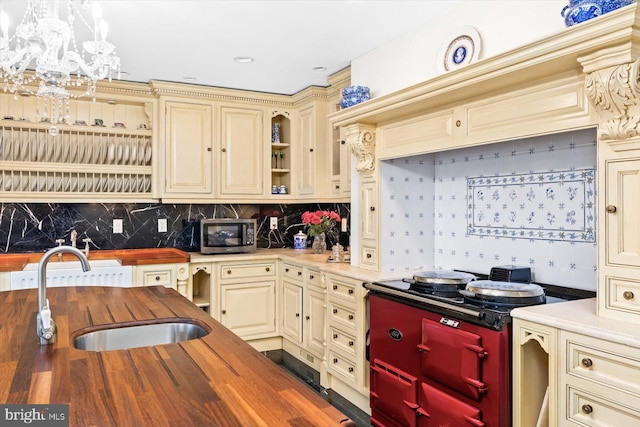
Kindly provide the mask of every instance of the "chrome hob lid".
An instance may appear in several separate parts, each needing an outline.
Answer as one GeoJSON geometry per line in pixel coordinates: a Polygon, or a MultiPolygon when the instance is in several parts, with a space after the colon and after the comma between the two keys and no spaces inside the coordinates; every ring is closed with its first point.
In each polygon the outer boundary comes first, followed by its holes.
{"type": "Polygon", "coordinates": [[[464,285],[472,281],[476,280],[476,276],[469,273],[447,270],[438,270],[436,271],[427,271],[415,273],[413,276],[413,280],[421,284],[444,285],[464,285]]]}

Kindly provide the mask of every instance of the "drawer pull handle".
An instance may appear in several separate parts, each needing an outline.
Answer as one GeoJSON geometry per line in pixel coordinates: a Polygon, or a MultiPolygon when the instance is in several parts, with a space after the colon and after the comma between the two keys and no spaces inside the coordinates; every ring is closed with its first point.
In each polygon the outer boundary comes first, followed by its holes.
{"type": "Polygon", "coordinates": [[[349,289],[348,292],[348,294],[352,295],[354,292],[354,290],[353,289],[349,289]]]}
{"type": "Polygon", "coordinates": [[[333,290],[337,290],[338,288],[338,286],[337,285],[333,285],[332,288],[333,290]]]}
{"type": "Polygon", "coordinates": [[[588,368],[592,366],[593,364],[592,360],[588,358],[583,358],[581,361],[582,366],[586,368],[588,368]]]}
{"type": "Polygon", "coordinates": [[[156,276],[155,279],[157,281],[161,280],[160,279],[160,276],[156,276]]]}
{"type": "Polygon", "coordinates": [[[335,307],[333,310],[333,314],[337,314],[338,311],[335,307]]]}
{"type": "Polygon", "coordinates": [[[354,316],[350,314],[348,317],[349,320],[353,320],[354,318],[354,316]]]}
{"type": "Polygon", "coordinates": [[[350,341],[348,342],[349,346],[354,346],[354,341],[350,341]]]}
{"type": "Polygon", "coordinates": [[[626,300],[630,300],[634,299],[634,293],[631,291],[624,291],[623,294],[623,298],[626,300]]]}
{"type": "Polygon", "coordinates": [[[223,309],[221,312],[222,314],[226,314],[226,310],[223,309]]]}
{"type": "Polygon", "coordinates": [[[349,367],[348,369],[349,373],[353,373],[354,372],[354,368],[353,367],[349,367]]]}
{"type": "Polygon", "coordinates": [[[227,274],[229,275],[233,272],[231,270],[227,270],[227,274]]]}
{"type": "Polygon", "coordinates": [[[593,412],[593,408],[592,406],[588,404],[583,404],[581,408],[583,413],[586,414],[590,414],[593,412]]]}
{"type": "Polygon", "coordinates": [[[614,205],[607,205],[606,208],[606,212],[612,214],[617,212],[617,207],[614,205]]]}
{"type": "Polygon", "coordinates": [[[338,334],[334,333],[333,335],[333,339],[337,339],[338,338],[338,334]]]}
{"type": "Polygon", "coordinates": [[[266,272],[269,272],[271,270],[269,269],[271,268],[267,267],[265,268],[266,272]]]}

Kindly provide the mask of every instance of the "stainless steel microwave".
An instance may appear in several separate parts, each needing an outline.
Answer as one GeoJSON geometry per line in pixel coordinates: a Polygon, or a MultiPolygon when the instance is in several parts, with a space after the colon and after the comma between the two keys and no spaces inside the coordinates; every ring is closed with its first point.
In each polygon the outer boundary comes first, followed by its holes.
{"type": "Polygon", "coordinates": [[[257,223],[255,219],[214,218],[216,219],[204,219],[200,221],[200,253],[207,254],[242,253],[255,251],[257,246],[256,241],[256,235],[257,223]]]}

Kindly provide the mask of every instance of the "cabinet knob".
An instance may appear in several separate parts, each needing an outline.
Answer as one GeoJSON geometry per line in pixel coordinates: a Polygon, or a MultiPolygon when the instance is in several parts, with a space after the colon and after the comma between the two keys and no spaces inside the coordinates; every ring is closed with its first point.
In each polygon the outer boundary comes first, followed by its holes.
{"type": "Polygon", "coordinates": [[[156,276],[155,279],[157,281],[161,280],[160,279],[160,276],[156,276]]]}
{"type": "Polygon", "coordinates": [[[371,258],[372,256],[372,254],[371,253],[367,253],[366,256],[367,258],[371,258]]]}
{"type": "Polygon", "coordinates": [[[285,272],[289,272],[289,268],[285,268],[285,272]]]}
{"type": "Polygon", "coordinates": [[[353,320],[354,318],[354,316],[350,314],[348,317],[349,320],[353,320]]]}
{"type": "Polygon", "coordinates": [[[459,120],[458,119],[455,123],[456,127],[460,127],[461,125],[461,121],[459,120]]]}
{"type": "Polygon", "coordinates": [[[628,301],[634,299],[634,293],[631,291],[624,291],[623,294],[623,298],[628,301]]]}
{"type": "Polygon", "coordinates": [[[310,320],[310,316],[308,315],[306,316],[305,317],[306,320],[310,320]]]}
{"type": "Polygon", "coordinates": [[[309,151],[312,152],[315,150],[312,148],[311,147],[309,151]]]}
{"type": "Polygon", "coordinates": [[[303,272],[299,271],[297,272],[298,276],[301,276],[303,274],[301,273],[303,272]]]}
{"type": "Polygon", "coordinates": [[[226,148],[222,148],[221,150],[224,154],[226,152],[226,148]]]}
{"type": "Polygon", "coordinates": [[[590,414],[594,411],[593,410],[592,406],[588,404],[583,404],[585,405],[582,405],[581,409],[584,414],[590,414]]]}
{"type": "Polygon", "coordinates": [[[267,267],[265,268],[266,272],[269,272],[271,270],[269,269],[271,268],[267,267]]]}
{"type": "Polygon", "coordinates": [[[207,147],[207,151],[210,152],[212,151],[212,148],[211,147],[207,147]]]}
{"type": "Polygon", "coordinates": [[[300,316],[300,313],[296,313],[295,316],[297,318],[301,317],[300,316]]]}
{"type": "Polygon", "coordinates": [[[617,207],[614,205],[607,205],[606,208],[606,212],[609,213],[616,213],[617,211],[617,207]]]}
{"type": "Polygon", "coordinates": [[[348,369],[349,373],[353,373],[354,372],[354,368],[353,367],[349,367],[348,369]]]}
{"type": "Polygon", "coordinates": [[[224,314],[222,315],[226,314],[226,310],[223,309],[221,312],[221,314],[224,314]]]}
{"type": "Polygon", "coordinates": [[[334,333],[333,335],[333,339],[337,339],[338,338],[338,334],[334,333]]]}
{"type": "Polygon", "coordinates": [[[581,361],[582,366],[586,368],[588,368],[592,366],[593,364],[592,360],[588,358],[583,358],[581,361]]]}
{"type": "Polygon", "coordinates": [[[233,272],[231,270],[227,270],[227,274],[229,275],[233,272]]]}
{"type": "Polygon", "coordinates": [[[353,293],[354,295],[354,290],[353,289],[349,289],[348,292],[348,294],[352,295],[353,293]]]}
{"type": "Polygon", "coordinates": [[[314,279],[314,275],[311,275],[309,276],[311,281],[312,280],[314,279]]]}
{"type": "Polygon", "coordinates": [[[333,314],[337,314],[338,311],[335,307],[333,310],[333,314]]]}
{"type": "Polygon", "coordinates": [[[374,212],[375,210],[375,206],[371,206],[370,209],[371,212],[374,212]]]}
{"type": "Polygon", "coordinates": [[[332,288],[333,290],[337,290],[338,288],[338,286],[337,285],[333,285],[332,288]]]}
{"type": "Polygon", "coordinates": [[[338,359],[336,358],[334,358],[333,361],[334,364],[337,364],[338,363],[338,359]]]}
{"type": "Polygon", "coordinates": [[[341,140],[340,143],[342,145],[343,145],[347,142],[345,140],[341,140]]]}
{"type": "Polygon", "coordinates": [[[354,346],[354,341],[349,341],[348,344],[350,346],[354,346]]]}

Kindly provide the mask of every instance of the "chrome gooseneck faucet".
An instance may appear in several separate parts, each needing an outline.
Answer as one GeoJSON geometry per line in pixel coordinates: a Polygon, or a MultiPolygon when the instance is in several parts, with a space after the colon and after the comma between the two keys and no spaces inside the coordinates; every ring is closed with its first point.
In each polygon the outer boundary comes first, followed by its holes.
{"type": "Polygon", "coordinates": [[[57,332],[55,323],[52,318],[48,299],[46,297],[46,266],[52,256],[56,254],[62,255],[62,253],[70,253],[76,256],[80,261],[83,271],[89,271],[91,268],[88,260],[84,254],[76,248],[69,246],[58,246],[47,251],[40,260],[38,266],[38,312],[36,322],[37,334],[40,338],[40,345],[47,345],[57,342],[57,332]]]}

